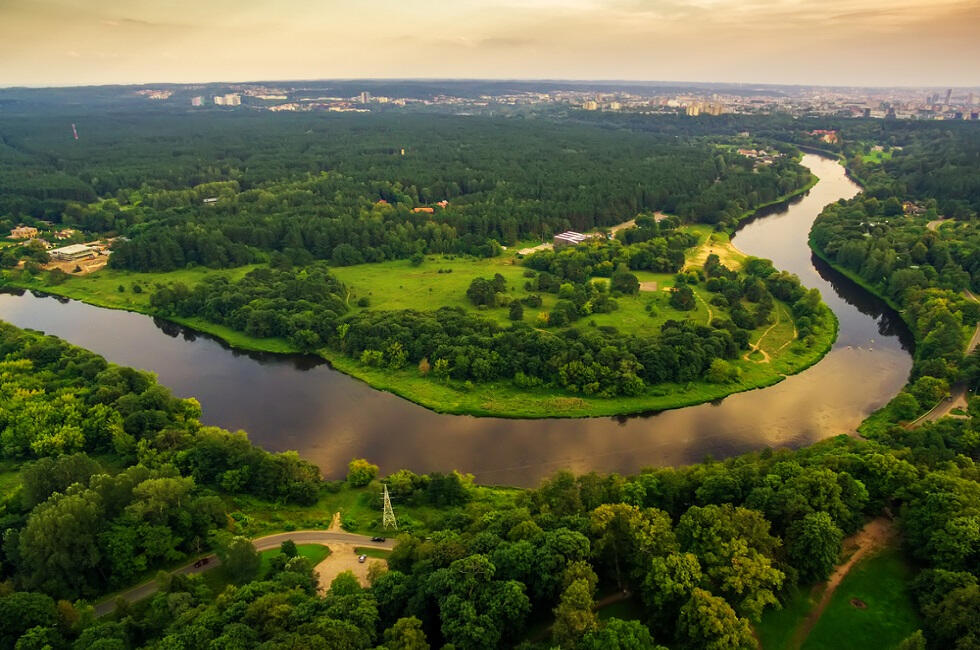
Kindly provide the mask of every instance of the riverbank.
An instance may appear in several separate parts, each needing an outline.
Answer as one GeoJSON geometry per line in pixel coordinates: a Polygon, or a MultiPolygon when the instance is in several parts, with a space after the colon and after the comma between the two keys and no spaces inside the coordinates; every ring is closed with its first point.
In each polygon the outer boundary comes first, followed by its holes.
{"type": "Polygon", "coordinates": [[[734,235],[741,223],[757,215],[764,210],[791,201],[791,200],[804,194],[813,188],[821,179],[811,172],[809,181],[803,186],[795,190],[772,201],[763,204],[755,208],[745,211],[728,230],[729,237],[734,235]]]}

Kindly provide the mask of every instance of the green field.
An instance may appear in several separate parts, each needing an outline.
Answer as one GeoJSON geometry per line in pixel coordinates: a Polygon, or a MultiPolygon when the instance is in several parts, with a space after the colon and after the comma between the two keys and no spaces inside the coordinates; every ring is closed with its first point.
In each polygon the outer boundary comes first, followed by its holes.
{"type": "Polygon", "coordinates": [[[870,648],[892,649],[922,626],[907,590],[912,571],[897,549],[887,549],[859,562],[847,575],[836,591],[828,606],[802,646],[803,650],[866,650],[870,648]],[[852,603],[855,598],[864,603],[866,608],[855,607],[852,603]]]}
{"type": "Polygon", "coordinates": [[[869,151],[861,155],[862,161],[867,164],[868,163],[880,164],[885,161],[892,159],[892,151],[869,151]]]}
{"type": "MultiPolygon", "coordinates": [[[[731,394],[769,386],[818,362],[836,339],[836,321],[816,334],[809,348],[798,341],[788,306],[777,302],[774,323],[753,330],[749,340],[759,348],[732,362],[741,372],[740,378],[721,385],[703,381],[653,386],[644,395],[607,398],[567,393],[552,387],[522,389],[509,382],[469,385],[423,377],[413,368],[396,370],[373,368],[327,348],[319,353],[337,369],[381,390],[386,390],[438,412],[484,416],[532,418],[622,415],[678,408],[716,400],[731,394]]],[[[332,272],[349,287],[351,310],[437,309],[444,306],[474,309],[465,296],[472,279],[500,274],[507,280],[507,294],[516,300],[528,295],[518,245],[491,259],[466,256],[428,255],[418,267],[405,260],[332,268],[332,272]],[[357,307],[357,298],[368,297],[368,307],[357,307]]],[[[191,286],[214,274],[237,280],[256,266],[222,270],[195,268],[162,273],[139,273],[109,269],[51,284],[46,274],[30,279],[15,277],[9,284],[69,297],[99,306],[153,314],[148,299],[155,285],[179,282],[191,286]],[[143,290],[135,294],[133,284],[139,284],[143,290]]],[[[669,290],[674,284],[674,274],[635,272],[642,288],[638,295],[617,297],[617,311],[590,315],[575,323],[576,327],[611,326],[626,334],[654,336],[667,320],[693,320],[706,325],[713,318],[727,316],[726,310],[708,305],[712,295],[702,287],[695,287],[696,309],[680,312],[669,305],[669,290]]],[[[297,348],[283,338],[254,338],[225,326],[194,318],[168,317],[172,321],[215,336],[237,348],[278,353],[298,352],[297,348]]],[[[745,256],[731,245],[727,236],[703,225],[683,226],[698,236],[698,243],[686,252],[689,265],[700,266],[709,253],[716,253],[730,266],[739,267],[745,256]]],[[[535,292],[543,298],[541,308],[525,308],[524,321],[534,324],[557,304],[558,295],[535,292]]],[[[507,307],[479,308],[480,314],[506,327],[510,322],[507,307]]]]}
{"type": "MultiPolygon", "coordinates": [[[[861,560],[853,567],[835,591],[827,607],[801,645],[801,650],[861,650],[894,648],[921,626],[908,592],[908,585],[912,571],[897,548],[888,548],[861,560]]],[[[822,590],[796,589],[789,596],[781,610],[768,610],[754,628],[763,650],[797,650],[793,643],[795,634],[820,598],[822,590]]]]}
{"type": "Polygon", "coordinates": [[[819,600],[820,591],[815,592],[811,589],[793,588],[787,597],[781,609],[767,609],[759,622],[753,624],[754,630],[763,650],[787,650],[792,647],[793,635],[809,613],[819,600]]]}
{"type": "MultiPolygon", "coordinates": [[[[297,544],[297,554],[310,560],[311,566],[315,567],[327,557],[331,552],[328,547],[317,544],[297,544]]],[[[214,595],[220,594],[231,583],[220,566],[215,569],[203,572],[202,577],[214,595]]],[[[280,553],[279,548],[263,550],[259,554],[260,559],[259,580],[269,573],[272,558],[280,553]]]]}

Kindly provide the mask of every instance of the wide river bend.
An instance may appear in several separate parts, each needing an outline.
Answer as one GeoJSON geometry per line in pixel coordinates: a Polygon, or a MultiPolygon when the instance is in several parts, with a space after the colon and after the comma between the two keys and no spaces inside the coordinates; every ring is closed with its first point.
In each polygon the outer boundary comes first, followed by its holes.
{"type": "Polygon", "coordinates": [[[810,225],[825,205],[860,191],[836,161],[807,153],[802,161],[822,180],[804,196],[755,216],[738,231],[733,243],[746,253],[772,259],[777,268],[797,273],[805,286],[817,288],[840,321],[840,335],[831,352],[815,366],[774,386],[727,397],[714,403],[636,417],[530,420],[440,415],[388,393],[377,391],[313,358],[247,353],[234,350],[216,340],[156,318],[28,293],[0,295],[0,318],[18,326],[42,330],[99,353],[114,363],[152,370],[175,394],[199,398],[205,423],[249,431],[251,440],[269,450],[293,449],[320,466],[327,478],[341,478],[351,457],[366,457],[379,464],[384,474],[403,467],[418,472],[457,470],[473,473],[481,483],[529,486],[558,469],[633,472],[643,467],[692,463],[710,456],[717,459],[768,446],[796,447],[853,430],[871,412],[885,403],[904,385],[911,367],[911,337],[898,314],[814,257],[806,244],[810,225]]]}

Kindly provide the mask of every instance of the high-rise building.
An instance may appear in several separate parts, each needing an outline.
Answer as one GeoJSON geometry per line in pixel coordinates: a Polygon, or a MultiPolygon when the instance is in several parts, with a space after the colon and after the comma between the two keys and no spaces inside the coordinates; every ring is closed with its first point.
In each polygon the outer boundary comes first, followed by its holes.
{"type": "Polygon", "coordinates": [[[203,96],[196,96],[191,99],[191,105],[194,107],[199,107],[203,106],[203,102],[204,100],[203,96]]]}
{"type": "Polygon", "coordinates": [[[240,94],[232,93],[224,95],[224,104],[227,106],[240,106],[242,102],[240,94]]]}
{"type": "Polygon", "coordinates": [[[359,96],[360,103],[365,104],[370,102],[371,96],[370,92],[366,91],[362,91],[359,96]]]}
{"type": "Polygon", "coordinates": [[[224,96],[214,96],[213,99],[213,103],[218,106],[222,106],[225,104],[225,100],[224,96]]]}
{"type": "Polygon", "coordinates": [[[951,101],[951,96],[952,90],[951,88],[947,90],[945,98],[945,102],[944,102],[946,106],[949,106],[951,101]]]}
{"type": "Polygon", "coordinates": [[[686,110],[686,115],[691,116],[699,116],[701,112],[701,106],[699,102],[695,102],[687,105],[686,110]]]}
{"type": "Polygon", "coordinates": [[[586,110],[593,111],[598,109],[598,103],[594,100],[589,100],[583,103],[583,109],[586,110]]]}

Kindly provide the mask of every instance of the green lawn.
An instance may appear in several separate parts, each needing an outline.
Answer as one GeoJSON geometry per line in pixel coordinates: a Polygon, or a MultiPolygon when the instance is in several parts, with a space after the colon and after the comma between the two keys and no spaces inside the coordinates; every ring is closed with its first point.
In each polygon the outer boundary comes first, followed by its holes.
{"type": "Polygon", "coordinates": [[[818,603],[820,592],[814,593],[812,589],[804,589],[794,588],[781,609],[767,609],[759,622],[752,624],[763,650],[782,650],[790,648],[794,633],[810,611],[818,603]]]}
{"type": "MultiPolygon", "coordinates": [[[[858,562],[839,585],[826,609],[802,644],[802,650],[861,650],[894,648],[903,640],[920,628],[920,622],[908,593],[908,583],[912,572],[897,548],[888,548],[858,562]],[[856,607],[850,602],[855,598],[867,605],[866,609],[856,607]]],[[[794,635],[821,597],[822,589],[793,589],[781,610],[767,610],[760,621],[753,626],[763,650],[798,650],[792,644],[794,635]]]]}
{"type": "MultiPolygon", "coordinates": [[[[313,568],[330,555],[330,548],[317,544],[301,544],[296,547],[299,556],[309,559],[313,568]]],[[[203,579],[214,595],[220,594],[230,583],[220,566],[214,569],[206,571],[201,574],[203,579]]],[[[259,573],[260,579],[269,573],[272,558],[281,553],[278,548],[264,550],[259,553],[261,563],[259,573]]]]}
{"type": "Polygon", "coordinates": [[[920,628],[921,624],[909,595],[908,584],[911,577],[911,570],[897,549],[887,549],[861,561],[850,571],[836,591],[828,606],[802,646],[802,650],[859,650],[895,648],[899,643],[920,628]],[[850,603],[855,598],[868,606],[862,609],[850,603]]]}
{"type": "Polygon", "coordinates": [[[892,151],[870,151],[862,154],[861,158],[864,163],[872,163],[879,164],[892,158],[892,151]]]}

